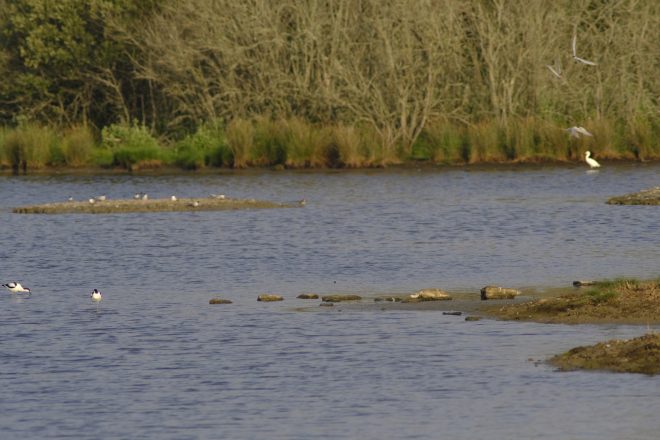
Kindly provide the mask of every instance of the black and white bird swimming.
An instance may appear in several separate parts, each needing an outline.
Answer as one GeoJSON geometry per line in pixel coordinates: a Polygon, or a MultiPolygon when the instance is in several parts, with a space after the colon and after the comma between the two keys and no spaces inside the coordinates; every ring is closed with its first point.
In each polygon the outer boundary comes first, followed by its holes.
{"type": "Polygon", "coordinates": [[[102,294],[98,289],[94,289],[90,295],[92,301],[97,303],[101,301],[102,301],[102,294]]]}
{"type": "Polygon", "coordinates": [[[31,289],[27,287],[22,286],[19,282],[8,282],[10,283],[2,284],[3,287],[7,288],[10,293],[31,293],[31,289]]]}

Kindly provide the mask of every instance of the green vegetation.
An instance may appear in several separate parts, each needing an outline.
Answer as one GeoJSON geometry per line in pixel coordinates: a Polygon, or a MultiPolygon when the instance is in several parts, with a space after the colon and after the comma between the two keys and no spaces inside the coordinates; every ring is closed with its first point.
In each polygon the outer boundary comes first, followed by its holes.
{"type": "Polygon", "coordinates": [[[415,160],[441,164],[505,162],[576,161],[589,148],[597,159],[660,159],[660,78],[658,74],[660,3],[650,0],[623,0],[616,3],[566,0],[551,2],[456,0],[425,2],[420,0],[304,2],[289,0],[249,3],[233,0],[194,0],[182,3],[169,0],[60,0],[56,5],[47,0],[0,0],[0,128],[0,167],[18,171],[58,166],[77,167],[92,166],[117,167],[131,170],[167,166],[184,168],[272,166],[285,167],[377,167],[415,160]],[[575,125],[586,126],[594,138],[570,139],[563,129],[575,125]],[[571,41],[575,33],[579,55],[599,63],[590,67],[572,60],[571,41]],[[545,65],[562,66],[559,79],[545,65]]]}
{"type": "Polygon", "coordinates": [[[639,337],[628,340],[612,340],[591,346],[574,348],[567,352],[553,357],[548,361],[562,370],[566,371],[582,369],[587,370],[606,370],[616,372],[638,373],[651,375],[660,374],[660,333],[650,333],[639,337]]]}
{"type": "Polygon", "coordinates": [[[660,279],[645,281],[640,281],[632,279],[615,279],[617,280],[599,282],[585,292],[573,293],[554,298],[545,298],[527,303],[508,305],[492,311],[495,316],[506,319],[539,321],[544,322],[565,323],[625,322],[646,324],[660,322],[660,279]]]}

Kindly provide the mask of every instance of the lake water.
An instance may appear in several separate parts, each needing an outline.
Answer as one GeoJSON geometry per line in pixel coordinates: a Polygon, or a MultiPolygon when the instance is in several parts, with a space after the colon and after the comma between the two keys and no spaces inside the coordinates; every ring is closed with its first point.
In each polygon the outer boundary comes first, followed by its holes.
{"type": "Polygon", "coordinates": [[[318,307],[318,303],[294,299],[300,292],[353,293],[369,296],[437,287],[459,294],[475,293],[487,283],[537,290],[569,285],[573,280],[630,276],[648,278],[660,276],[660,207],[611,206],[604,203],[608,197],[660,185],[660,164],[608,165],[594,173],[579,167],[520,167],[334,172],[275,172],[161,176],[0,176],[0,274],[3,282],[18,280],[34,290],[30,298],[0,296],[0,430],[2,438],[315,439],[476,439],[657,439],[660,431],[660,378],[587,372],[560,373],[538,361],[575,346],[644,334],[647,326],[567,326],[493,321],[466,322],[460,317],[396,308],[318,307]],[[136,192],[148,192],[150,197],[203,197],[211,193],[278,201],[308,200],[305,208],[220,212],[40,216],[11,214],[10,207],[102,195],[112,198],[129,198],[136,192]],[[262,304],[255,299],[261,292],[282,294],[284,302],[262,304]],[[93,287],[102,290],[104,299],[98,310],[88,297],[93,287]],[[235,301],[230,306],[210,306],[207,301],[216,295],[235,301]]]}

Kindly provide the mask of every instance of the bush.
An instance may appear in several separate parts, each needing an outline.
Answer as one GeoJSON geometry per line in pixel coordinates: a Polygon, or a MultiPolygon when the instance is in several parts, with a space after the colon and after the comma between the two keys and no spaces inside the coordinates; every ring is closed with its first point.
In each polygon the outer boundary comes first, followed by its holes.
{"type": "Polygon", "coordinates": [[[214,166],[219,167],[224,165],[229,166],[233,166],[233,152],[229,147],[221,124],[217,123],[204,124],[200,126],[195,133],[186,137],[176,145],[174,162],[179,166],[185,169],[200,169],[207,166],[214,166]]]}
{"type": "Polygon", "coordinates": [[[102,142],[101,147],[112,152],[112,165],[121,167],[131,170],[140,167],[157,167],[161,165],[166,158],[166,153],[159,145],[157,140],[153,137],[145,126],[136,124],[130,125],[113,124],[102,129],[102,142]]]}

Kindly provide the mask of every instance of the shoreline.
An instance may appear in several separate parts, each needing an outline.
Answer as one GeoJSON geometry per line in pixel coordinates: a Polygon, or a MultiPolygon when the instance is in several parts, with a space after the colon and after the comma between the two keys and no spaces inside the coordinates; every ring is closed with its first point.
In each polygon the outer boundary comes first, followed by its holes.
{"type": "MultiPolygon", "coordinates": [[[[488,161],[468,163],[464,162],[456,163],[438,163],[428,160],[413,160],[400,163],[375,166],[339,167],[300,167],[278,166],[254,166],[241,168],[223,167],[205,167],[197,169],[186,169],[176,166],[166,165],[150,168],[139,168],[130,170],[120,167],[87,166],[83,167],[56,167],[28,168],[27,173],[15,173],[11,167],[0,167],[0,176],[69,176],[110,175],[164,176],[175,175],[200,176],[220,174],[258,174],[270,172],[333,173],[422,170],[468,170],[537,169],[549,167],[566,168],[588,168],[582,159],[570,161],[558,160],[518,161],[488,161]]],[[[660,164],[660,159],[652,159],[642,161],[622,158],[616,159],[601,160],[601,163],[614,166],[640,166],[660,164]]]]}

